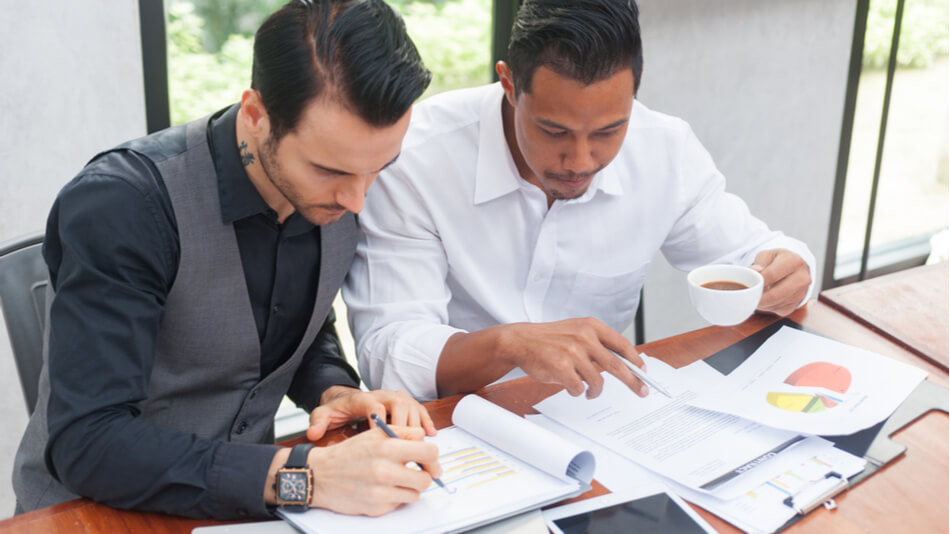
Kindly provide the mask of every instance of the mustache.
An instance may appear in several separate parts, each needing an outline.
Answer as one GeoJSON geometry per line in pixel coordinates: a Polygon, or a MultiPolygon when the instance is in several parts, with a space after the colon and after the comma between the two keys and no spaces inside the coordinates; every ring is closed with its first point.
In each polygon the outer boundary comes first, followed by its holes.
{"type": "Polygon", "coordinates": [[[347,210],[344,206],[337,204],[314,204],[309,207],[332,211],[347,210]]]}
{"type": "Polygon", "coordinates": [[[570,171],[562,173],[558,173],[551,171],[544,172],[546,178],[561,180],[576,181],[581,179],[586,180],[591,178],[606,167],[602,165],[592,171],[584,172],[576,172],[570,171]]]}

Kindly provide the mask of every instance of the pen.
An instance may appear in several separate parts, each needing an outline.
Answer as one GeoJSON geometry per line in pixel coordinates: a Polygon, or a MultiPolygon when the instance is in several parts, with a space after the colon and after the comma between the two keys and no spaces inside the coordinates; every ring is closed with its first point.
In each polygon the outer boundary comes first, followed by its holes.
{"type": "Polygon", "coordinates": [[[672,395],[662,386],[648,375],[641,369],[619,354],[615,352],[614,353],[636,376],[651,388],[672,399],[672,395]]]}
{"type": "MultiPolygon", "coordinates": [[[[384,431],[389,437],[399,439],[395,433],[379,416],[375,414],[371,414],[371,418],[376,425],[384,431]]],[[[433,481],[439,486],[444,489],[447,493],[452,494],[455,492],[449,488],[442,482],[440,478],[433,477],[433,481]]]]}

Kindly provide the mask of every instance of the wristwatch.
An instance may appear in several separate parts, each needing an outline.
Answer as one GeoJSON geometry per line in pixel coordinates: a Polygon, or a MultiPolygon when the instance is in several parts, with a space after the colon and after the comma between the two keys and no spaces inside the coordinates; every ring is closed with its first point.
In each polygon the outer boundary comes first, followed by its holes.
{"type": "Polygon", "coordinates": [[[313,448],[313,444],[300,444],[293,447],[285,465],[278,470],[276,480],[276,504],[286,511],[301,512],[308,510],[312,498],[313,486],[313,473],[307,462],[308,453],[313,448]]]}

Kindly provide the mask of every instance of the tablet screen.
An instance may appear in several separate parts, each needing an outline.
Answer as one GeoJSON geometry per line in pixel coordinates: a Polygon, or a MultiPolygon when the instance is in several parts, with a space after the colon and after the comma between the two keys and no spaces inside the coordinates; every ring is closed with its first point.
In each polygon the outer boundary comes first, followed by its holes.
{"type": "Polygon", "coordinates": [[[662,492],[656,495],[614,505],[588,512],[555,520],[553,524],[564,534],[627,534],[633,532],[662,532],[666,534],[705,534],[705,530],[699,525],[674,501],[662,492]]]}

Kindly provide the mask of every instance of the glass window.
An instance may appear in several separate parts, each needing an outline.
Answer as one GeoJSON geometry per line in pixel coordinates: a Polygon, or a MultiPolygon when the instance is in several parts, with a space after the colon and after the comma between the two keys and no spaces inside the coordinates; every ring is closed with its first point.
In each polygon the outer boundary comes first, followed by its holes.
{"type": "MultiPolygon", "coordinates": [[[[238,100],[241,94],[250,84],[254,32],[267,16],[284,4],[286,0],[167,0],[168,71],[171,114],[171,124],[179,124],[200,117],[238,100]]],[[[426,65],[433,73],[433,80],[425,96],[452,89],[481,85],[491,81],[491,0],[390,0],[390,4],[403,15],[408,29],[426,65]]]]}
{"type": "Polygon", "coordinates": [[[863,68],[860,76],[836,259],[835,280],[858,274],[870,209],[874,209],[868,270],[872,270],[933,253],[946,257],[946,250],[932,250],[931,239],[935,234],[946,233],[948,218],[948,4],[947,0],[914,0],[905,3],[899,41],[896,70],[893,82],[875,206],[869,207],[884,98],[887,69],[896,12],[896,0],[871,0],[864,46],[863,68]]]}

